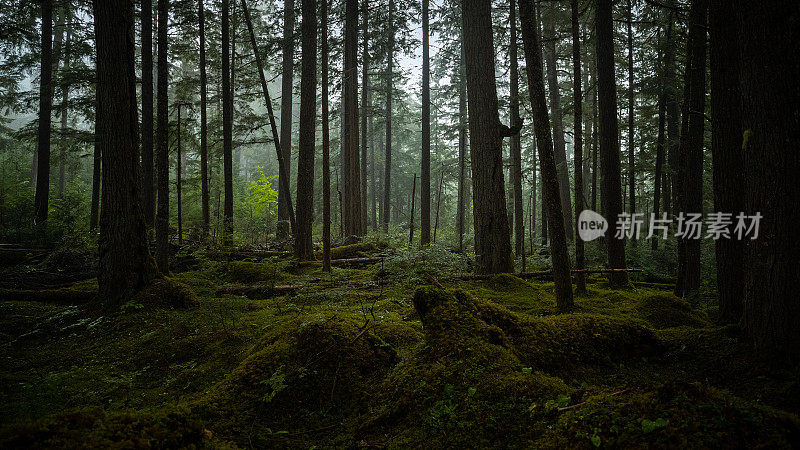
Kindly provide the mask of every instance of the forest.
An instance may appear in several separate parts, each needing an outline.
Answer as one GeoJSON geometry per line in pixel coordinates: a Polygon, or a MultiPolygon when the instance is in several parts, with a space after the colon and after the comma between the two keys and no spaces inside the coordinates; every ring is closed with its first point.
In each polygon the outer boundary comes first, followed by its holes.
{"type": "Polygon", "coordinates": [[[0,0],[0,448],[800,448],[800,251],[800,101],[800,2],[782,0],[0,0]]]}

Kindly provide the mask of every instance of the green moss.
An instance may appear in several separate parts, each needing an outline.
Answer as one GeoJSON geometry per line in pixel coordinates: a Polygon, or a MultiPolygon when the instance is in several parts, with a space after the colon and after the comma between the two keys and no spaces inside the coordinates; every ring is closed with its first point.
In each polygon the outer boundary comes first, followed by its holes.
{"type": "Polygon", "coordinates": [[[653,295],[642,298],[636,308],[637,313],[655,328],[668,328],[680,326],[696,326],[694,327],[706,326],[709,324],[708,319],[701,313],[693,310],[689,304],[682,300],[672,295],[653,295]]]}
{"type": "MultiPolygon", "coordinates": [[[[342,259],[368,256],[368,253],[379,251],[386,248],[386,244],[380,242],[376,243],[370,242],[360,242],[358,243],[331,248],[331,259],[342,259]]],[[[315,258],[320,259],[322,258],[322,251],[315,252],[315,258]]]]}
{"type": "Polygon", "coordinates": [[[180,282],[168,277],[157,278],[152,281],[132,298],[129,304],[134,305],[142,305],[146,307],[187,308],[197,305],[199,301],[195,293],[184,283],[180,282]]]}
{"type": "Polygon", "coordinates": [[[279,268],[276,263],[266,262],[231,261],[225,264],[223,276],[229,281],[234,282],[244,283],[265,282],[277,280],[281,274],[279,268]]]}

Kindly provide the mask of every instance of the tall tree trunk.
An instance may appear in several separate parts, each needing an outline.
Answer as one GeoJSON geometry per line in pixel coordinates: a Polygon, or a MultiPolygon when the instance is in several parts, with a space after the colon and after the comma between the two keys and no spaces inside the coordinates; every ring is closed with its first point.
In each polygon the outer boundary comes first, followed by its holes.
{"type": "MultiPolygon", "coordinates": [[[[291,152],[293,101],[293,81],[295,14],[295,7],[294,0],[284,0],[283,13],[282,74],[281,114],[280,133],[281,149],[285,163],[287,176],[291,177],[291,152]]],[[[278,198],[278,221],[275,236],[279,239],[285,239],[289,236],[288,208],[286,198],[279,189],[278,198]]]]}
{"type": "Polygon", "coordinates": [[[232,112],[230,68],[230,49],[229,0],[222,0],[221,26],[222,38],[222,92],[223,126],[223,172],[224,180],[223,241],[225,245],[233,245],[233,185],[232,132],[232,112]]]}
{"type": "MultiPolygon", "coordinates": [[[[518,134],[510,138],[511,168],[513,191],[514,233],[515,239],[515,253],[519,255],[523,254],[524,233],[523,200],[522,195],[521,142],[520,135],[518,134]]],[[[513,125],[520,121],[518,57],[516,19],[516,0],[510,0],[510,46],[509,50],[510,66],[510,121],[513,125]]]]}
{"type": "Polygon", "coordinates": [[[385,115],[386,140],[385,151],[385,169],[383,181],[383,217],[381,218],[384,232],[388,232],[388,228],[390,217],[391,180],[392,164],[392,111],[393,79],[394,71],[393,67],[395,39],[395,34],[393,18],[394,16],[394,0],[389,0],[388,5],[388,16],[386,29],[388,42],[387,57],[386,84],[386,102],[385,115]]]}
{"type": "Polygon", "coordinates": [[[429,0],[422,0],[422,100],[422,139],[420,199],[420,217],[421,247],[430,244],[431,232],[431,204],[430,155],[431,134],[430,123],[431,119],[430,106],[430,65],[429,42],[429,0]]]}
{"type": "Polygon", "coordinates": [[[91,202],[90,211],[90,231],[94,231],[97,229],[99,220],[100,200],[101,170],[102,168],[102,160],[101,151],[102,145],[99,141],[99,136],[97,131],[99,130],[99,117],[100,107],[96,95],[95,102],[94,142],[93,155],[92,184],[91,202]]]}
{"type": "Polygon", "coordinates": [[[62,80],[60,112],[60,128],[61,136],[59,140],[59,160],[58,198],[63,199],[65,194],[66,186],[66,167],[69,151],[67,143],[67,138],[69,91],[70,82],[66,79],[64,74],[68,74],[70,67],[72,27],[72,12],[71,5],[65,3],[62,14],[61,23],[63,31],[58,35],[63,44],[63,48],[61,43],[54,45],[54,49],[58,49],[58,57],[61,61],[60,75],[62,80]]]}
{"type": "MultiPolygon", "coordinates": [[[[153,57],[153,35],[152,0],[141,0],[141,48],[142,70],[141,88],[142,96],[142,119],[141,142],[142,152],[141,158],[142,170],[142,205],[145,221],[149,229],[154,226],[156,203],[154,176],[154,155],[153,106],[154,100],[153,57]]],[[[204,55],[204,49],[201,48],[201,62],[204,55]]],[[[203,25],[201,21],[201,33],[203,25]]]]}
{"type": "MultiPolygon", "coordinates": [[[[544,35],[547,39],[544,45],[545,52],[544,56],[546,64],[548,86],[552,116],[553,136],[555,159],[557,166],[559,186],[559,194],[562,204],[563,221],[566,235],[568,240],[572,240],[573,234],[569,175],[566,154],[563,120],[563,113],[560,102],[560,92],[557,71],[556,35],[553,26],[555,18],[550,16],[549,20],[543,21],[544,35]]],[[[552,9],[551,14],[557,12],[552,9]]]]}
{"type": "Polygon", "coordinates": [[[740,78],[742,97],[743,148],[746,179],[746,210],[751,216],[759,212],[763,215],[758,239],[747,240],[747,255],[745,268],[744,309],[743,321],[745,330],[754,341],[758,349],[791,358],[796,362],[800,356],[800,304],[797,300],[796,280],[800,279],[800,245],[796,236],[796,224],[800,222],[800,176],[800,155],[797,151],[800,146],[800,118],[797,113],[797,106],[800,101],[796,83],[800,76],[800,63],[796,48],[800,36],[796,25],[800,14],[800,5],[795,1],[782,0],[768,3],[737,1],[735,7],[739,37],[740,78]]]}
{"type": "MultiPolygon", "coordinates": [[[[169,272],[169,186],[168,122],[168,83],[169,71],[167,58],[168,54],[168,16],[169,0],[158,0],[157,13],[158,40],[157,45],[157,117],[156,154],[157,198],[156,227],[156,262],[159,270],[165,274],[169,272]]],[[[104,156],[104,168],[108,161],[108,157],[104,156]]]]}
{"type": "Polygon", "coordinates": [[[367,178],[368,168],[367,164],[368,160],[368,124],[371,117],[371,109],[369,103],[369,92],[370,86],[369,77],[368,16],[369,11],[367,0],[363,0],[362,5],[362,36],[363,40],[362,53],[362,80],[361,103],[361,147],[360,160],[361,168],[360,172],[361,210],[362,229],[366,232],[368,225],[368,199],[367,178]]]}
{"type": "Polygon", "coordinates": [[[370,210],[369,221],[373,231],[377,231],[378,227],[377,208],[377,176],[375,158],[374,122],[373,124],[374,113],[373,104],[372,92],[371,88],[368,92],[369,117],[368,122],[369,147],[370,157],[370,183],[369,196],[371,208],[370,210]]]}
{"type": "Polygon", "coordinates": [[[542,174],[543,194],[547,192],[543,199],[546,204],[547,219],[550,223],[551,251],[557,309],[560,314],[573,309],[573,296],[570,277],[570,267],[563,215],[561,210],[562,204],[559,197],[559,187],[548,113],[544,87],[544,79],[541,49],[533,6],[533,0],[520,0],[520,15],[525,53],[529,90],[533,113],[537,145],[542,174]]]}
{"type": "Polygon", "coordinates": [[[466,178],[467,127],[467,105],[466,84],[465,63],[463,39],[463,30],[460,37],[459,85],[459,112],[458,159],[459,168],[458,189],[457,222],[456,226],[458,235],[459,248],[459,252],[463,254],[464,248],[463,241],[465,228],[466,178]]]}
{"type": "MultiPolygon", "coordinates": [[[[632,23],[633,19],[632,10],[632,1],[628,0],[627,5],[627,41],[628,63],[628,138],[628,178],[629,212],[632,214],[636,212],[635,179],[635,153],[634,141],[635,137],[634,130],[634,83],[633,60],[633,42],[632,23]]],[[[634,233],[633,238],[634,246],[637,238],[634,233]]]]}
{"type": "MultiPolygon", "coordinates": [[[[689,42],[691,46],[689,65],[688,135],[685,156],[686,171],[684,172],[683,193],[683,210],[687,213],[703,213],[702,187],[703,183],[703,148],[706,75],[706,33],[708,0],[693,0],[690,15],[690,31],[689,42]]],[[[694,296],[699,294],[701,271],[701,239],[683,239],[685,247],[685,274],[683,296],[694,296]]]]}
{"type": "Polygon", "coordinates": [[[210,227],[208,172],[207,116],[207,82],[206,65],[205,42],[205,17],[204,0],[198,0],[198,8],[200,59],[200,155],[202,218],[203,226],[203,234],[204,238],[208,238],[210,227]]]}
{"type": "Polygon", "coordinates": [[[496,273],[513,272],[508,220],[506,210],[502,155],[502,137],[515,134],[502,125],[499,119],[495,72],[495,64],[490,3],[479,0],[462,0],[462,20],[465,54],[472,172],[473,176],[474,232],[477,273],[496,273]]]}
{"type": "MultiPolygon", "coordinates": [[[[660,218],[661,214],[662,188],[667,189],[666,177],[664,175],[664,165],[666,154],[665,144],[666,138],[665,134],[666,108],[668,89],[666,85],[666,69],[667,65],[672,63],[666,58],[670,55],[665,51],[663,57],[660,57],[661,65],[659,77],[661,86],[658,103],[658,123],[657,146],[654,179],[654,188],[653,213],[655,218],[660,218]]],[[[672,32],[672,24],[670,20],[668,24],[666,35],[666,41],[668,46],[672,32]]],[[[651,242],[651,248],[653,251],[657,250],[659,237],[655,235],[651,242]]],[[[668,208],[665,200],[663,207],[665,212],[668,208]]]]}
{"type": "MultiPolygon", "coordinates": [[[[573,113],[574,119],[573,131],[574,135],[574,157],[575,183],[575,203],[576,217],[584,208],[583,203],[584,197],[582,130],[582,89],[579,24],[579,17],[578,0],[571,0],[571,18],[573,65],[573,99],[574,109],[573,113]]],[[[584,241],[578,237],[575,241],[575,247],[576,269],[580,270],[584,268],[584,241]]],[[[586,291],[585,277],[581,271],[576,276],[577,291],[582,293],[586,291]]],[[[577,219],[574,223],[576,235],[578,232],[577,219]]]]}
{"type": "Polygon", "coordinates": [[[358,75],[357,58],[358,36],[358,0],[346,0],[345,9],[343,78],[344,94],[344,138],[345,148],[344,163],[344,218],[345,236],[347,240],[356,239],[364,234],[362,224],[360,182],[360,170],[358,120],[358,75]]]}
{"type": "Polygon", "coordinates": [[[124,0],[95,0],[93,4],[97,63],[98,144],[102,153],[106,156],[103,168],[102,210],[100,219],[99,258],[99,298],[109,307],[117,307],[158,274],[148,250],[146,236],[146,226],[141,206],[139,178],[140,174],[138,143],[138,111],[136,101],[136,85],[134,47],[134,22],[132,2],[124,0]]]}
{"type": "Polygon", "coordinates": [[[313,259],[312,225],[313,221],[314,189],[314,166],[316,115],[316,99],[317,39],[316,0],[301,0],[301,12],[302,16],[301,31],[301,49],[302,53],[301,68],[301,90],[298,169],[297,186],[297,229],[295,233],[295,255],[298,259],[305,260],[313,259]]]}
{"type": "Polygon", "coordinates": [[[331,272],[331,257],[330,253],[331,243],[331,216],[330,193],[331,189],[330,174],[329,101],[328,91],[329,87],[328,62],[329,57],[328,36],[328,0],[321,0],[320,14],[321,18],[322,61],[321,62],[322,92],[321,96],[322,108],[322,151],[323,187],[323,271],[331,272]]]}
{"type": "MultiPolygon", "coordinates": [[[[601,184],[603,209],[609,223],[614,224],[617,218],[622,212],[622,194],[620,175],[620,153],[618,133],[614,56],[612,0],[598,0],[596,11],[597,65],[597,79],[599,122],[599,150],[602,174],[601,184]]],[[[624,237],[616,238],[613,234],[606,237],[609,268],[625,268],[625,244],[624,237]]],[[[611,272],[610,277],[611,286],[619,286],[627,284],[627,272],[611,272]]]]}
{"type": "Polygon", "coordinates": [[[596,212],[598,196],[597,189],[598,167],[598,137],[599,133],[598,126],[598,110],[597,101],[598,93],[596,75],[596,65],[593,79],[595,86],[592,93],[592,175],[591,184],[592,210],[596,212]]]}
{"type": "MultiPolygon", "coordinates": [[[[714,210],[719,213],[737,214],[745,209],[745,193],[740,177],[747,172],[743,163],[742,144],[741,90],[739,78],[739,38],[736,27],[736,13],[726,1],[710,0],[711,66],[711,101],[714,210]]],[[[741,319],[742,309],[741,294],[744,288],[743,262],[745,247],[743,241],[736,239],[717,239],[715,243],[716,251],[717,283],[720,317],[725,322],[736,323],[741,319]]],[[[733,237],[734,227],[729,225],[728,231],[733,237]]]]}
{"type": "Polygon", "coordinates": [[[530,219],[530,246],[531,250],[529,254],[534,255],[534,246],[536,235],[536,218],[537,214],[536,211],[537,189],[537,172],[536,167],[537,155],[536,157],[537,149],[537,145],[534,135],[533,143],[533,147],[531,150],[532,163],[531,161],[531,176],[532,178],[530,188],[531,192],[529,213],[530,219]]]}
{"type": "MultiPolygon", "coordinates": [[[[677,201],[678,187],[677,176],[680,139],[679,125],[680,117],[678,99],[678,89],[676,85],[675,48],[675,39],[669,35],[666,41],[665,56],[664,80],[666,91],[665,103],[667,118],[667,153],[666,157],[667,165],[664,182],[664,211],[671,215],[677,215],[677,201]]],[[[672,22],[674,15],[670,12],[668,21],[672,22]]]]}
{"type": "Polygon", "coordinates": [[[41,69],[40,76],[38,123],[36,190],[34,203],[35,222],[40,225],[47,219],[49,202],[50,166],[51,118],[53,94],[52,77],[53,0],[41,0],[42,20],[41,47],[40,65],[41,69]]]}

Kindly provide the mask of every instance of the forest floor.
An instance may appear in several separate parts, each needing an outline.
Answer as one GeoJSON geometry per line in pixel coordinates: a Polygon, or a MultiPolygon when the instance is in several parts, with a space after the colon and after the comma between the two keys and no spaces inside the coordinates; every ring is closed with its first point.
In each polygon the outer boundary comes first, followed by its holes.
{"type": "Polygon", "coordinates": [[[624,290],[609,290],[601,275],[591,275],[587,294],[577,296],[575,312],[556,316],[552,282],[501,275],[482,280],[462,279],[445,251],[409,252],[370,243],[335,249],[335,259],[363,258],[325,274],[317,263],[299,263],[281,255],[254,252],[185,254],[175,260],[170,286],[127,301],[120,312],[111,316],[90,302],[98,286],[79,259],[19,249],[0,276],[0,446],[10,448],[46,446],[73,447],[364,447],[368,448],[463,447],[745,447],[789,448],[800,446],[800,388],[797,371],[773,366],[747,344],[736,326],[717,326],[715,305],[705,301],[693,307],[671,295],[671,285],[636,281],[624,290]],[[189,287],[197,296],[175,302],[189,287]]]}

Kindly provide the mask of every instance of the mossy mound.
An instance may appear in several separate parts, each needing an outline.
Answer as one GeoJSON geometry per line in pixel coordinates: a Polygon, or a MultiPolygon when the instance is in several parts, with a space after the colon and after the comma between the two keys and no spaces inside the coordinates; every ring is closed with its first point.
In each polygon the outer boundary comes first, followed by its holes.
{"type": "Polygon", "coordinates": [[[700,327],[709,325],[709,321],[705,315],[695,310],[686,302],[672,295],[651,295],[641,299],[636,307],[636,312],[654,328],[659,329],[686,326],[700,327]]]}
{"type": "Polygon", "coordinates": [[[660,352],[658,342],[647,329],[601,316],[571,315],[539,319],[522,317],[498,305],[475,299],[463,292],[421,287],[416,291],[413,301],[423,326],[425,345],[393,371],[384,382],[381,401],[386,406],[359,430],[357,437],[370,440],[386,434],[393,435],[391,444],[399,446],[427,444],[465,446],[523,446],[537,438],[541,431],[530,423],[528,409],[532,403],[572,392],[575,388],[569,386],[562,378],[569,371],[547,372],[553,369],[568,369],[577,364],[597,363],[660,352]]]}
{"type": "Polygon", "coordinates": [[[491,278],[486,282],[486,286],[497,291],[515,291],[533,288],[531,284],[526,281],[511,274],[498,274],[491,278]]]}
{"type": "Polygon", "coordinates": [[[187,415],[182,411],[161,412],[153,414],[121,412],[109,413],[99,408],[88,408],[60,414],[33,421],[7,427],[0,436],[0,447],[20,449],[27,448],[192,448],[208,446],[213,435],[203,427],[202,422],[187,415]]]}
{"type": "Polygon", "coordinates": [[[142,305],[146,307],[175,308],[187,308],[198,305],[199,301],[193,290],[186,284],[168,277],[157,278],[152,281],[135,295],[131,300],[131,304],[138,305],[142,305]]]}
{"type": "Polygon", "coordinates": [[[735,397],[707,386],[695,383],[669,383],[655,388],[625,391],[614,395],[604,394],[591,396],[583,403],[561,414],[556,423],[535,443],[538,448],[592,448],[596,446],[611,447],[660,448],[796,448],[800,443],[800,422],[795,416],[765,407],[755,406],[735,397]]]}
{"type": "MultiPolygon", "coordinates": [[[[272,445],[291,441],[297,433],[304,435],[313,430],[361,413],[369,403],[369,392],[398,360],[395,351],[362,323],[345,316],[334,315],[327,317],[306,317],[283,324],[255,345],[252,352],[229,376],[197,403],[197,410],[210,420],[209,429],[241,445],[272,445]]],[[[313,433],[302,439],[314,439],[313,433]]]]}
{"type": "Polygon", "coordinates": [[[231,261],[230,262],[222,263],[217,268],[217,272],[221,278],[229,282],[240,283],[273,282],[281,278],[281,270],[277,264],[269,262],[231,261]]]}

